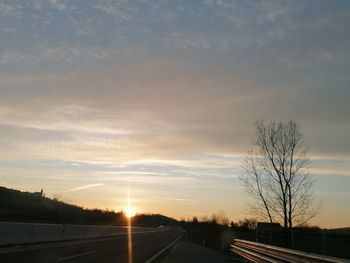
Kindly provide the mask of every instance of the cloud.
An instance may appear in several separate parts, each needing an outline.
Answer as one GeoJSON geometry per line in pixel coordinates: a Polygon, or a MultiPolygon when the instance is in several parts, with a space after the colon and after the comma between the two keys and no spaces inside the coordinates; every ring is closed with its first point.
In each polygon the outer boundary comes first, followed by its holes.
{"type": "Polygon", "coordinates": [[[196,202],[199,200],[191,199],[180,198],[170,197],[166,197],[161,199],[162,200],[172,201],[179,202],[196,202]]]}
{"type": "Polygon", "coordinates": [[[185,36],[178,33],[173,33],[168,36],[164,38],[164,42],[168,45],[173,45],[178,48],[184,49],[188,49],[192,48],[206,50],[212,47],[211,41],[207,38],[199,36],[185,36]]]}
{"type": "Polygon", "coordinates": [[[232,1],[218,0],[196,1],[140,1],[111,0],[74,2],[55,0],[45,1],[34,0],[23,4],[7,1],[0,4],[0,22],[3,29],[0,33],[0,145],[1,173],[4,183],[35,190],[38,180],[52,192],[64,191],[70,187],[64,181],[79,186],[70,190],[67,195],[78,197],[84,193],[78,191],[109,182],[95,191],[108,192],[108,198],[115,200],[115,188],[131,183],[139,192],[139,200],[144,198],[142,188],[147,188],[147,194],[158,192],[157,198],[169,198],[161,202],[166,208],[170,202],[180,210],[193,214],[194,205],[203,204],[201,213],[215,208],[216,203],[204,202],[207,189],[212,192],[217,204],[228,205],[219,198],[225,194],[239,206],[242,202],[237,181],[241,156],[250,148],[256,119],[284,121],[292,119],[299,123],[312,159],[310,173],[319,175],[320,182],[347,180],[350,154],[349,85],[350,5],[346,0],[333,3],[327,1],[232,1]]]}
{"type": "Polygon", "coordinates": [[[79,191],[91,188],[103,186],[105,185],[102,183],[96,183],[94,184],[90,184],[84,185],[77,187],[72,188],[66,191],[68,192],[72,192],[79,191]]]}
{"type": "Polygon", "coordinates": [[[24,8],[19,4],[14,5],[2,3],[0,3],[0,17],[3,16],[16,16],[18,17],[22,15],[23,13],[22,9],[24,8]]]}
{"type": "Polygon", "coordinates": [[[349,111],[345,95],[350,92],[345,89],[335,88],[330,92],[324,89],[298,86],[294,83],[273,84],[258,75],[247,76],[244,70],[234,70],[228,75],[225,70],[219,72],[208,69],[194,70],[175,61],[172,65],[161,61],[152,63],[146,62],[142,65],[123,68],[116,66],[104,71],[98,70],[55,75],[21,74],[0,76],[1,82],[9,88],[1,90],[0,124],[13,127],[9,133],[19,149],[33,150],[58,156],[60,151],[69,152],[78,159],[89,159],[98,154],[101,158],[112,159],[107,155],[118,156],[117,160],[172,159],[181,159],[192,154],[205,153],[223,153],[230,154],[246,152],[249,148],[251,138],[254,132],[253,123],[256,119],[263,118],[279,120],[293,119],[300,123],[307,144],[314,154],[328,153],[349,156],[347,138],[350,127],[346,121],[349,111]],[[64,138],[46,141],[45,137],[59,132],[64,138]],[[19,141],[23,134],[28,133],[29,129],[34,141],[19,141]],[[330,133],[338,135],[330,137],[330,133]]]}
{"type": "Polygon", "coordinates": [[[62,3],[64,2],[60,0],[49,0],[49,2],[52,6],[53,7],[60,11],[63,11],[67,9],[67,8],[66,4],[62,3]]]}
{"type": "Polygon", "coordinates": [[[327,196],[334,196],[345,197],[350,196],[350,192],[317,192],[315,193],[320,195],[327,196]]]}
{"type": "Polygon", "coordinates": [[[131,2],[127,3],[127,1],[118,1],[104,0],[102,1],[98,1],[98,4],[94,5],[94,9],[95,8],[104,12],[107,14],[111,15],[116,18],[121,20],[128,21],[134,20],[138,17],[135,15],[139,12],[137,6],[132,4],[131,2]]]}
{"type": "MultiPolygon", "coordinates": [[[[329,166],[331,167],[320,166],[316,167],[314,166],[309,169],[309,171],[310,173],[318,175],[323,175],[330,176],[335,175],[346,176],[350,176],[350,171],[349,167],[335,167],[329,166]]],[[[350,164],[350,161],[347,163],[350,164]]]]}
{"type": "MultiPolygon", "coordinates": [[[[41,64],[58,62],[65,63],[76,63],[77,60],[81,60],[83,59],[87,61],[92,60],[101,60],[112,59],[118,57],[126,57],[130,55],[130,49],[116,48],[111,48],[96,46],[84,46],[71,43],[65,43],[57,44],[51,45],[42,45],[31,47],[31,49],[23,50],[2,50],[0,54],[0,64],[6,65],[11,64],[22,64],[22,66],[29,65],[41,65],[41,64]]],[[[90,29],[86,28],[78,29],[79,33],[84,34],[90,29]]]]}

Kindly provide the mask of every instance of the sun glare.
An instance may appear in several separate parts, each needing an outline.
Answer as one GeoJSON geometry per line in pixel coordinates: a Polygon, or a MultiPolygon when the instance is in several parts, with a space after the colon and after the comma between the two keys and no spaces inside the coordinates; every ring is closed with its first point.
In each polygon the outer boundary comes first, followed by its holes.
{"type": "Polygon", "coordinates": [[[136,215],[136,213],[135,209],[131,208],[132,207],[127,207],[124,212],[125,216],[129,218],[131,218],[136,215]]]}

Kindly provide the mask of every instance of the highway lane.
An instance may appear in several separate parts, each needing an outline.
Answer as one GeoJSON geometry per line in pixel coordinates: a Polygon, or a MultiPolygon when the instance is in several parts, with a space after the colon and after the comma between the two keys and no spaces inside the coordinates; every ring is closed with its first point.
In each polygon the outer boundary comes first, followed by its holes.
{"type": "MultiPolygon", "coordinates": [[[[74,262],[81,263],[99,262],[104,263],[128,262],[128,237],[123,235],[108,239],[96,239],[80,242],[67,242],[59,243],[59,247],[50,247],[18,252],[0,254],[0,263],[15,263],[19,262],[32,263],[61,262],[66,263],[70,263],[74,262]]],[[[154,255],[160,250],[168,245],[181,235],[181,229],[174,227],[162,231],[149,233],[133,234],[132,238],[133,242],[133,263],[143,262],[154,255]]]]}

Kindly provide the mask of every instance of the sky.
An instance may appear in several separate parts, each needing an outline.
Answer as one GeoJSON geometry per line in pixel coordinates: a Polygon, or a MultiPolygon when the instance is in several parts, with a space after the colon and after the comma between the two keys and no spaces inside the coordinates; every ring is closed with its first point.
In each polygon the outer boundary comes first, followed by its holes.
{"type": "Polygon", "coordinates": [[[309,172],[316,177],[315,200],[322,202],[321,213],[310,223],[326,227],[350,226],[350,210],[346,208],[350,200],[350,0],[271,1],[179,0],[130,1],[124,0],[22,0],[0,0],[0,185],[27,191],[39,191],[42,187],[46,195],[86,207],[119,210],[126,208],[128,188],[132,204],[137,212],[160,213],[180,219],[223,213],[233,221],[251,216],[246,204],[248,197],[238,180],[242,158],[251,147],[255,121],[260,119],[280,121],[294,120],[299,124],[311,159],[309,172]]]}

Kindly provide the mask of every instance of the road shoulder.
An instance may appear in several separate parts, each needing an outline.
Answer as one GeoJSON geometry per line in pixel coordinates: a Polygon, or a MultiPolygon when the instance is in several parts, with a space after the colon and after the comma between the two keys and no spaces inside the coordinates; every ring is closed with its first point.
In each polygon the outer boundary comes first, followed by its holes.
{"type": "Polygon", "coordinates": [[[173,250],[164,260],[163,263],[175,263],[200,262],[204,263],[209,262],[234,262],[235,258],[229,255],[226,255],[220,252],[213,249],[207,248],[203,246],[184,241],[181,241],[173,250]]]}

